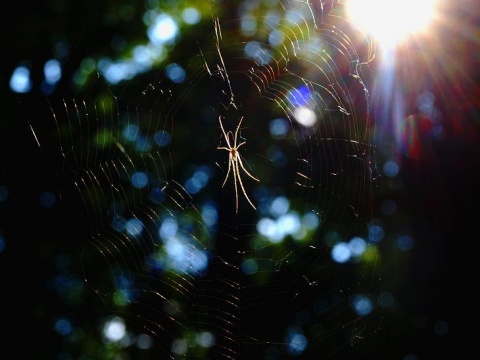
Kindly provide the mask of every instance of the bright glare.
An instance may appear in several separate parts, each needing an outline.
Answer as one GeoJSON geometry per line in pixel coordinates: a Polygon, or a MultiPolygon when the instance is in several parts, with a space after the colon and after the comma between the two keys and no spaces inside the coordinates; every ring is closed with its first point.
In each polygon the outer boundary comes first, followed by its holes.
{"type": "Polygon", "coordinates": [[[30,77],[30,71],[27,67],[23,66],[18,66],[14,71],[10,79],[10,87],[12,91],[19,93],[26,93],[31,90],[32,84],[30,77]]]}
{"type": "Polygon", "coordinates": [[[301,107],[296,107],[294,111],[294,117],[297,122],[302,125],[306,127],[310,127],[314,125],[317,121],[317,119],[315,113],[310,109],[306,107],[300,106],[301,107]]]}
{"type": "Polygon", "coordinates": [[[348,0],[348,14],[352,21],[365,31],[373,35],[382,46],[387,47],[391,47],[398,43],[410,34],[424,30],[432,18],[433,18],[436,0],[405,0],[401,1],[395,0],[348,0]]]}
{"type": "Polygon", "coordinates": [[[126,327],[123,319],[118,317],[115,317],[104,324],[103,330],[103,334],[105,337],[107,341],[112,342],[120,341],[126,334],[126,327]]]}

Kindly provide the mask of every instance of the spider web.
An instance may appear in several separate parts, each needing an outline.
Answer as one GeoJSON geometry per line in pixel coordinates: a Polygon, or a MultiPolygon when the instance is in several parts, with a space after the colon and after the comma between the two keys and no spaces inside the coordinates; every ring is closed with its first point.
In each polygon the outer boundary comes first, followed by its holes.
{"type": "Polygon", "coordinates": [[[342,3],[289,1],[276,6],[246,2],[231,16],[226,5],[212,5],[208,29],[189,42],[182,38],[175,46],[175,64],[185,70],[185,80],[175,81],[163,68],[118,85],[106,84],[99,71],[85,93],[49,101],[57,140],[51,142],[58,156],[58,168],[65,200],[81,206],[90,234],[80,248],[83,284],[106,312],[99,335],[112,325],[126,325],[127,335],[118,340],[104,339],[112,353],[143,352],[144,358],[186,358],[218,359],[301,357],[331,359],[377,333],[382,319],[376,305],[378,278],[373,192],[375,187],[375,152],[372,144],[373,124],[370,118],[370,62],[373,58],[372,43],[346,20],[342,3]],[[238,150],[246,170],[261,181],[255,183],[241,168],[239,173],[245,189],[238,188],[238,215],[232,173],[222,188],[228,167],[228,152],[217,148],[227,145],[218,123],[221,116],[226,133],[232,139],[239,121],[243,117],[237,143],[246,142],[238,150]],[[246,201],[245,193],[254,203],[256,210],[246,201]]]}

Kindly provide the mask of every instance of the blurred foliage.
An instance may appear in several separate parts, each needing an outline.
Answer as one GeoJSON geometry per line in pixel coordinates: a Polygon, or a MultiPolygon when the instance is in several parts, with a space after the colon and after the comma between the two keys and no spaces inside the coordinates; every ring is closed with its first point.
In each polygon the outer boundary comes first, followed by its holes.
{"type": "MultiPolygon", "coordinates": [[[[392,218],[384,219],[385,240],[369,243],[364,252],[345,267],[331,260],[331,248],[357,234],[368,238],[371,217],[382,212],[378,204],[391,199],[403,206],[398,177],[378,182],[377,169],[388,156],[371,146],[373,123],[368,121],[370,101],[359,78],[372,90],[370,67],[373,58],[371,43],[342,22],[342,2],[323,1],[325,15],[334,5],[330,22],[319,16],[313,25],[304,10],[318,10],[320,2],[272,1],[145,1],[78,1],[51,1],[41,6],[33,3],[11,30],[23,42],[12,42],[10,68],[36,54],[29,64],[34,82],[41,83],[41,64],[52,57],[61,61],[64,77],[49,96],[34,88],[35,101],[17,100],[25,108],[41,109],[27,120],[40,140],[43,172],[48,168],[48,180],[33,181],[40,190],[53,187],[59,203],[40,219],[50,240],[40,242],[38,253],[48,270],[32,310],[34,322],[43,323],[38,341],[42,346],[41,359],[152,359],[187,350],[190,358],[233,358],[240,353],[277,359],[287,356],[288,331],[306,335],[310,342],[300,358],[318,358],[319,351],[328,356],[371,358],[378,352],[404,356],[399,343],[424,329],[428,320],[409,303],[403,303],[399,290],[408,277],[402,272],[410,260],[407,252],[399,252],[398,240],[409,231],[410,214],[398,211],[395,225],[392,218]],[[225,144],[217,122],[221,113],[228,119],[228,131],[233,131],[241,114],[246,120],[239,137],[247,144],[240,149],[250,170],[263,181],[255,193],[247,186],[249,196],[269,199],[289,195],[291,213],[300,217],[314,210],[321,220],[318,228],[305,228],[302,236],[286,235],[278,245],[256,231],[256,219],[239,189],[241,213],[233,218],[235,199],[231,180],[222,188],[229,154],[216,148],[225,144]],[[101,69],[101,61],[124,62],[133,58],[135,47],[148,45],[147,29],[159,13],[168,13],[180,27],[176,40],[162,45],[163,51],[147,69],[124,81],[108,84],[101,69]],[[175,218],[192,251],[213,248],[223,261],[211,262],[208,275],[177,272],[163,262],[162,272],[154,267],[166,259],[167,250],[152,241],[166,215],[175,218]],[[317,117],[329,119],[326,127],[313,132],[294,125],[288,137],[272,140],[265,120],[289,114],[288,91],[304,85],[319,96],[315,99],[317,117]],[[277,26],[286,37],[271,49],[272,72],[265,71],[260,59],[247,59],[243,48],[253,39],[266,45],[275,19],[281,19],[277,26]],[[167,131],[172,138],[168,145],[141,147],[123,133],[129,124],[152,139],[156,131],[167,131]],[[204,164],[211,175],[205,189],[191,196],[182,185],[204,164]],[[142,170],[149,174],[149,186],[163,190],[166,200],[156,201],[147,189],[131,187],[131,174],[142,170]],[[118,318],[126,322],[127,336],[118,342],[106,340],[103,328],[118,318]],[[367,296],[376,308],[368,317],[355,314],[354,295],[367,296]],[[188,73],[186,82],[178,84],[167,78],[165,65],[177,63],[188,73]],[[218,199],[218,217],[211,227],[204,221],[202,210],[213,199],[218,199]],[[202,20],[191,25],[182,20],[182,12],[190,6],[198,10],[202,20]],[[208,330],[226,335],[210,348],[200,336],[208,330]],[[141,219],[144,225],[142,237],[124,227],[128,219],[141,219]],[[320,183],[319,190],[309,192],[309,183],[297,174],[302,171],[320,183]],[[240,31],[243,18],[257,23],[254,32],[240,31]],[[330,98],[341,99],[345,90],[351,95],[343,109],[330,98]],[[314,169],[297,162],[299,158],[318,162],[314,169]],[[257,272],[235,271],[246,265],[257,267],[257,272]],[[305,44],[323,52],[306,51],[297,57],[305,44]],[[232,93],[240,109],[228,105],[232,93]],[[307,191],[292,185],[300,180],[307,191]],[[222,36],[215,31],[217,17],[222,36]],[[343,46],[351,41],[356,43],[348,50],[343,46]],[[393,328],[403,317],[407,323],[393,328]]],[[[267,216],[269,203],[259,204],[259,214],[267,216]]]]}

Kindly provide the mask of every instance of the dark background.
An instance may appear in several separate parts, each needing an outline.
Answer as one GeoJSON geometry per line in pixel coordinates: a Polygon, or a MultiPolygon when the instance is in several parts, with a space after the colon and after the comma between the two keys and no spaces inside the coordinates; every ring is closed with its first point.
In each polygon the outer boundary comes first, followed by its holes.
{"type": "MultiPolygon", "coordinates": [[[[436,104],[442,113],[443,136],[428,143],[428,155],[417,159],[402,156],[401,177],[404,183],[400,201],[399,215],[410,227],[417,240],[407,262],[400,268],[392,268],[385,278],[402,276],[398,291],[398,311],[385,317],[382,328],[353,351],[348,348],[339,352],[335,358],[356,358],[360,353],[367,359],[404,359],[407,354],[414,354],[420,359],[431,359],[450,351],[458,358],[475,349],[480,339],[480,316],[477,292],[480,272],[478,268],[479,251],[480,157],[480,91],[478,69],[480,63],[479,6],[473,0],[453,2],[444,16],[444,23],[433,42],[410,44],[398,67],[411,69],[400,74],[405,83],[410,77],[424,76],[436,94],[436,104]],[[433,329],[440,320],[448,325],[447,334],[440,336],[433,329]],[[429,59],[406,56],[418,50],[428,55],[429,59]]],[[[1,46],[1,100],[4,110],[0,124],[0,184],[9,187],[9,198],[0,204],[0,229],[7,246],[0,256],[1,291],[0,352],[10,349],[14,352],[9,358],[19,358],[27,353],[30,359],[49,359],[61,348],[63,339],[54,331],[52,318],[67,310],[45,284],[55,273],[50,260],[68,241],[75,248],[89,232],[89,228],[79,228],[71,216],[73,209],[64,209],[69,199],[51,209],[42,208],[38,200],[39,194],[47,189],[56,189],[60,180],[52,168],[56,155],[38,149],[29,127],[30,122],[50,117],[49,106],[38,89],[43,63],[52,57],[52,49],[58,36],[68,38],[73,47],[68,59],[64,60],[64,79],[58,87],[58,93],[63,93],[62,86],[68,87],[68,76],[83,57],[105,46],[116,29],[103,29],[104,13],[110,4],[102,1],[62,2],[11,2],[4,16],[1,46]],[[33,90],[28,94],[16,94],[10,91],[8,82],[13,69],[26,58],[32,65],[33,90]]],[[[141,32],[140,24],[135,24],[132,31],[141,32]]],[[[85,306],[77,311],[90,315],[85,306]]],[[[78,208],[78,216],[86,215],[78,208]]]]}

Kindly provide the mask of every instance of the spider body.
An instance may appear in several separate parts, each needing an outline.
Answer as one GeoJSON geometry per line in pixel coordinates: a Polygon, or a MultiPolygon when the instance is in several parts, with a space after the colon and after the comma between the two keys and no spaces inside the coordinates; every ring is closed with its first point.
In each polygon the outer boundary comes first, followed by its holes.
{"type": "Polygon", "coordinates": [[[225,132],[222,122],[221,116],[219,116],[219,123],[227,145],[226,147],[222,146],[216,147],[219,149],[228,151],[229,155],[228,168],[226,176],[222,185],[222,189],[226,183],[231,172],[233,173],[233,178],[235,191],[236,201],[236,213],[238,213],[238,187],[237,183],[240,184],[240,187],[245,197],[251,206],[255,209],[256,208],[251,201],[248,196],[244,187],[240,174],[240,169],[242,169],[248,176],[256,181],[261,181],[248,172],[243,163],[242,158],[238,150],[238,149],[247,142],[244,141],[237,144],[238,140],[238,136],[243,117],[241,117],[238,124],[234,134],[231,132],[225,132]],[[233,136],[233,140],[231,141],[230,136],[233,136]]]}

